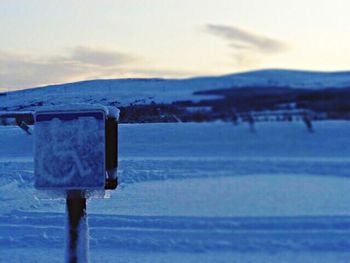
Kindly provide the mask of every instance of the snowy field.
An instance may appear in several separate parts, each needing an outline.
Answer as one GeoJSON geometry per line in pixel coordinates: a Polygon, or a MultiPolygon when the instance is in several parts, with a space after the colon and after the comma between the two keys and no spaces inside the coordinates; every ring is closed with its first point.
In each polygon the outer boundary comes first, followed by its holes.
{"type": "MultiPolygon", "coordinates": [[[[235,126],[226,123],[194,124],[166,124],[120,125],[120,166],[118,174],[121,184],[117,191],[111,192],[109,199],[94,199],[89,201],[88,208],[90,231],[90,252],[91,262],[350,262],[350,122],[315,122],[315,134],[308,133],[303,123],[257,123],[257,133],[251,133],[245,124],[235,126]]],[[[64,262],[64,200],[41,200],[33,186],[32,137],[25,134],[20,129],[9,127],[0,127],[0,262],[64,262]]]]}

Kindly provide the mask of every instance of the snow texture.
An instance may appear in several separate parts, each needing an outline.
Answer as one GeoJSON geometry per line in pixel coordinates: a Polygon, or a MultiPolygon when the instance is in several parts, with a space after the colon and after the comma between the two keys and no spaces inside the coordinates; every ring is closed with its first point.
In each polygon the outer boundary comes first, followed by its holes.
{"type": "MultiPolygon", "coordinates": [[[[350,122],[340,121],[323,121],[314,123],[315,132],[310,135],[302,122],[291,122],[257,123],[255,134],[250,133],[247,124],[235,126],[229,123],[120,125],[120,162],[118,174],[121,185],[108,199],[89,200],[87,211],[89,217],[91,262],[202,262],[349,262],[350,232],[350,159],[349,136],[350,122]]],[[[37,198],[37,192],[34,188],[32,137],[26,136],[18,129],[10,127],[0,127],[0,242],[0,262],[22,262],[30,255],[33,262],[62,262],[64,247],[65,200],[42,200],[37,198]]]]}

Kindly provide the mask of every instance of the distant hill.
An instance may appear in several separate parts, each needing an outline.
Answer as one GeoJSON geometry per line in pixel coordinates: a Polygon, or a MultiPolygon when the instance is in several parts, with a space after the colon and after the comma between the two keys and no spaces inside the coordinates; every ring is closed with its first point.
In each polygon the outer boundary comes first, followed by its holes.
{"type": "Polygon", "coordinates": [[[181,119],[188,121],[199,118],[204,120],[221,119],[227,119],[233,110],[239,112],[269,110],[275,110],[286,104],[293,104],[297,108],[309,109],[318,112],[325,112],[333,118],[348,118],[350,110],[349,102],[350,96],[350,72],[321,72],[271,69],[247,72],[222,76],[202,77],[183,79],[122,79],[92,80],[34,88],[2,94],[0,98],[0,110],[33,110],[41,106],[71,103],[85,103],[109,105],[113,105],[122,109],[122,121],[127,122],[173,121],[181,119]]]}

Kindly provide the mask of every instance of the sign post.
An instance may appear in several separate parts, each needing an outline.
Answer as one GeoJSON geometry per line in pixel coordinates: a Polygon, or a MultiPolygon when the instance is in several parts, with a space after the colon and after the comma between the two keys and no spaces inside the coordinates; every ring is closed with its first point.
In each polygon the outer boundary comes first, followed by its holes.
{"type": "Polygon", "coordinates": [[[88,252],[89,250],[88,226],[86,210],[86,199],[81,191],[76,191],[78,192],[70,191],[67,192],[66,207],[67,216],[66,237],[66,262],[72,263],[83,262],[88,262],[89,260],[88,252]]]}
{"type": "Polygon", "coordinates": [[[67,221],[66,226],[66,263],[72,263],[89,262],[88,252],[89,248],[88,222],[86,208],[86,201],[89,196],[103,192],[107,189],[115,189],[118,183],[116,175],[117,169],[117,160],[118,128],[117,123],[119,111],[115,109],[98,106],[78,106],[74,105],[69,107],[66,106],[37,111],[34,116],[35,130],[35,145],[34,149],[35,155],[34,161],[35,167],[35,187],[40,190],[51,191],[60,194],[66,198],[67,221]]]}

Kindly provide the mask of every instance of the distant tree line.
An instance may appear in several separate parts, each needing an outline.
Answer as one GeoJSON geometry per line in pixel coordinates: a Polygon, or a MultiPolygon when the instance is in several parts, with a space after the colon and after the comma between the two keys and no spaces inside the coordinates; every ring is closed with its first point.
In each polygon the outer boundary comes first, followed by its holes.
{"type": "Polygon", "coordinates": [[[241,113],[265,111],[275,111],[283,108],[286,112],[280,118],[285,121],[292,120],[291,114],[293,110],[298,109],[309,110],[316,113],[313,118],[315,119],[319,118],[317,113],[322,114],[330,119],[350,119],[350,88],[343,88],[339,89],[335,88],[319,89],[301,89],[286,87],[246,87],[240,88],[221,89],[196,92],[195,95],[217,95],[216,99],[208,99],[195,102],[190,100],[178,101],[169,104],[133,105],[126,107],[121,107],[121,122],[172,122],[177,121],[188,122],[192,121],[196,122],[217,120],[232,121],[234,114],[245,116],[241,113]],[[211,108],[211,111],[201,111],[203,107],[211,108]],[[189,108],[193,109],[190,111],[186,110],[189,108]],[[197,112],[192,110],[198,108],[197,112]],[[287,113],[290,109],[290,114],[287,113]]]}
{"type": "MultiPolygon", "coordinates": [[[[121,110],[120,121],[124,123],[167,122],[200,122],[220,120],[226,121],[235,122],[239,119],[243,121],[248,121],[247,116],[252,112],[270,112],[276,116],[275,120],[286,121],[292,121],[296,110],[304,110],[316,113],[311,115],[313,119],[321,118],[336,119],[350,119],[350,88],[303,89],[293,88],[285,86],[277,87],[257,87],[247,87],[209,90],[194,93],[194,95],[216,95],[212,98],[205,99],[198,101],[186,100],[176,101],[166,104],[153,102],[148,104],[141,100],[126,106],[121,107],[119,102],[106,99],[89,101],[84,103],[90,103],[108,105],[117,107],[121,110]],[[282,114],[277,113],[280,110],[284,110],[282,114]]],[[[15,110],[19,111],[32,110],[45,106],[47,102],[41,100],[31,102],[26,105],[19,105],[14,108],[0,107],[0,110],[15,110]]],[[[269,116],[262,114],[257,121],[269,121],[269,116]]],[[[257,118],[258,114],[252,114],[253,118],[257,118]]]]}

